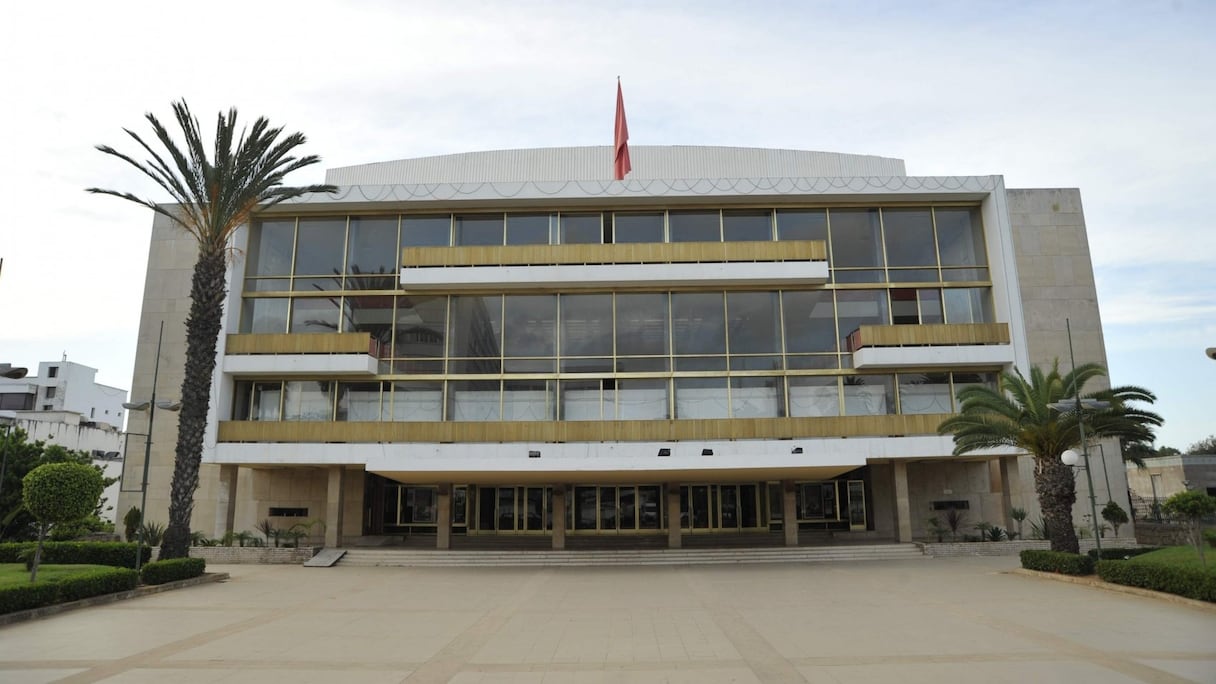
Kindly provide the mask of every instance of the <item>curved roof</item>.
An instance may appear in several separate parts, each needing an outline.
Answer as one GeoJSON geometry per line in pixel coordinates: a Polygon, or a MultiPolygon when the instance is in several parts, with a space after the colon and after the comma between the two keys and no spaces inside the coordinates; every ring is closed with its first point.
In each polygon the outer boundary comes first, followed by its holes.
{"type": "MultiPolygon", "coordinates": [[[[325,181],[337,185],[390,185],[574,181],[611,181],[613,177],[613,148],[609,146],[588,146],[482,151],[372,163],[329,169],[325,181]]],[[[687,179],[901,177],[906,175],[903,160],[885,157],[812,151],[754,148],[699,146],[630,146],[632,170],[626,180],[664,180],[687,179]]]]}

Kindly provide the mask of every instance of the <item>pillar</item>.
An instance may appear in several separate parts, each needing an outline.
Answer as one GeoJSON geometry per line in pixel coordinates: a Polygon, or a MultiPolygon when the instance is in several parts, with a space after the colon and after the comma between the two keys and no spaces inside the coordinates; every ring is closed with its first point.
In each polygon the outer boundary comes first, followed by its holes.
{"type": "Polygon", "coordinates": [[[452,486],[448,483],[438,485],[436,549],[447,550],[451,548],[452,486]]]}
{"type": "Polygon", "coordinates": [[[341,547],[343,539],[342,531],[343,523],[345,469],[341,466],[331,466],[327,468],[328,476],[326,506],[326,516],[325,547],[341,547]]]}
{"type": "Polygon", "coordinates": [[[799,542],[799,533],[797,513],[796,488],[793,480],[781,480],[784,544],[788,546],[797,546],[799,542]]]}
{"type": "Polygon", "coordinates": [[[552,508],[552,550],[565,550],[567,516],[566,509],[567,489],[566,485],[557,485],[553,487],[552,508]]]}
{"type": "Polygon", "coordinates": [[[235,465],[221,465],[220,467],[215,526],[216,536],[222,536],[227,533],[235,531],[235,516],[239,466],[235,465]]]}
{"type": "Polygon", "coordinates": [[[907,463],[902,460],[894,460],[893,465],[893,476],[895,495],[895,504],[894,509],[896,538],[898,542],[907,543],[912,542],[910,501],[907,477],[907,463]]]}
{"type": "Polygon", "coordinates": [[[999,468],[1001,484],[1001,499],[1002,513],[1005,530],[1014,530],[1016,523],[1009,515],[1012,508],[1021,504],[1020,497],[1015,500],[1013,493],[1014,487],[1019,485],[1020,476],[1017,456],[1005,456],[999,458],[999,468]]]}
{"type": "Polygon", "coordinates": [[[667,483],[666,488],[666,503],[668,527],[668,547],[675,549],[681,548],[682,544],[680,495],[680,485],[676,483],[667,483]]]}

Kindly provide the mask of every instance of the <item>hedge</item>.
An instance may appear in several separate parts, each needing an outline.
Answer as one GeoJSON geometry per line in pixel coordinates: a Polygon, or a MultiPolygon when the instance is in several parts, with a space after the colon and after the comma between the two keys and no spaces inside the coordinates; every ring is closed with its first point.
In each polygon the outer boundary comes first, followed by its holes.
{"type": "Polygon", "coordinates": [[[1160,547],[1136,547],[1132,548],[1103,548],[1099,557],[1098,549],[1092,549],[1087,552],[1088,556],[1096,561],[1099,560],[1121,560],[1158,550],[1160,547]]]}
{"type": "MultiPolygon", "coordinates": [[[[52,564],[91,564],[118,567],[134,568],[137,544],[118,542],[44,542],[41,563],[52,564]]],[[[0,563],[31,563],[33,551],[37,546],[37,542],[0,543],[0,563]],[[22,552],[30,550],[28,558],[22,552]]],[[[145,545],[142,549],[143,562],[147,562],[151,557],[151,548],[145,545]]]]}
{"type": "Polygon", "coordinates": [[[1020,554],[1021,566],[1026,569],[1070,575],[1089,575],[1094,573],[1094,559],[1085,555],[1043,550],[1023,550],[1020,554]]]}
{"type": "Polygon", "coordinates": [[[1115,560],[1104,561],[1097,563],[1097,570],[1100,577],[1107,582],[1159,591],[1204,601],[1216,602],[1216,576],[1199,569],[1186,568],[1143,562],[1137,563],[1115,560]]]}
{"type": "Polygon", "coordinates": [[[0,589],[0,614],[25,610],[107,594],[134,589],[138,583],[138,575],[133,569],[119,568],[83,573],[52,581],[42,581],[32,584],[24,584],[0,589]]]}
{"type": "Polygon", "coordinates": [[[205,570],[205,560],[201,558],[179,558],[149,563],[142,568],[142,579],[145,584],[154,585],[201,576],[205,570]]]}

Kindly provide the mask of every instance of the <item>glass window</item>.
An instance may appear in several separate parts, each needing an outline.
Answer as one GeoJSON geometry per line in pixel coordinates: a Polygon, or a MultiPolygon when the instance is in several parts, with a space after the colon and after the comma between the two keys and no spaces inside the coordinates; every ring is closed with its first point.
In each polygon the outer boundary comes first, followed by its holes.
{"type": "Polygon", "coordinates": [[[664,242],[664,216],[663,212],[651,213],[622,213],[618,212],[613,214],[614,227],[613,232],[613,241],[617,243],[659,243],[664,242]]]}
{"type": "Polygon", "coordinates": [[[672,328],[675,354],[726,354],[725,313],[723,305],[723,292],[712,293],[678,293],[672,295],[672,328]]]}
{"type": "Polygon", "coordinates": [[[504,244],[504,216],[500,214],[482,214],[478,215],[454,216],[455,242],[456,246],[491,246],[504,244]]]}
{"type": "Polygon", "coordinates": [[[598,213],[586,214],[564,214],[560,215],[560,243],[565,244],[597,244],[603,242],[603,235],[602,214],[598,213]]]}
{"type": "Polygon", "coordinates": [[[503,397],[502,420],[511,421],[550,421],[556,419],[556,382],[549,380],[506,380],[503,384],[503,397]]]}
{"type": "Polygon", "coordinates": [[[609,387],[610,409],[611,411],[611,389],[614,385],[612,380],[590,379],[586,380],[569,380],[561,381],[561,419],[569,421],[601,420],[604,418],[601,399],[601,391],[605,384],[609,387]]]}
{"type": "Polygon", "coordinates": [[[245,333],[283,333],[287,331],[288,308],[290,300],[286,298],[247,298],[243,300],[242,317],[240,332],[245,333]]]}
{"type": "Polygon", "coordinates": [[[807,417],[836,416],[840,414],[839,399],[839,378],[835,376],[792,376],[788,378],[789,388],[789,403],[790,415],[794,417],[807,417]]]}
{"type": "Polygon", "coordinates": [[[657,355],[664,356],[669,353],[669,312],[668,295],[664,293],[654,294],[620,294],[615,297],[616,317],[616,352],[618,356],[640,356],[657,355]]]}
{"type": "Polygon", "coordinates": [[[289,381],[284,383],[285,389],[283,407],[283,421],[329,421],[333,419],[333,390],[335,383],[327,381],[310,381],[289,381]]]}
{"type": "Polygon", "coordinates": [[[436,216],[403,216],[401,220],[401,247],[449,246],[451,242],[451,226],[452,222],[450,214],[436,216]]]}
{"type": "Polygon", "coordinates": [[[777,239],[785,241],[790,240],[813,240],[824,241],[828,240],[827,214],[825,210],[777,210],[776,215],[777,239]]]}
{"type": "Polygon", "coordinates": [[[297,297],[292,299],[290,332],[295,333],[340,332],[340,297],[297,297]]]}
{"type": "Polygon", "coordinates": [[[515,357],[542,357],[555,356],[556,350],[557,295],[507,295],[505,299],[504,326],[504,356],[515,357]]]}
{"type": "Polygon", "coordinates": [[[944,292],[945,319],[947,323],[979,323],[992,322],[993,318],[991,309],[990,294],[988,288],[946,288],[944,292]]]}
{"type": "Polygon", "coordinates": [[[720,212],[716,211],[673,211],[668,213],[668,218],[670,242],[721,242],[720,212]]]}
{"type": "Polygon", "coordinates": [[[448,419],[454,421],[497,421],[501,419],[500,402],[500,383],[496,380],[474,380],[470,381],[448,381],[448,419]]]}
{"type": "MultiPolygon", "coordinates": [[[[295,263],[295,276],[322,276],[339,280],[339,288],[341,275],[344,271],[344,260],[346,236],[346,218],[302,218],[299,222],[295,263]]],[[[320,289],[338,289],[336,288],[324,287],[320,289]]]]}
{"type": "Polygon", "coordinates": [[[377,382],[339,382],[337,408],[337,421],[381,421],[381,384],[377,382]]]}
{"type": "Polygon", "coordinates": [[[929,209],[883,209],[882,214],[887,263],[889,267],[937,266],[937,258],[934,240],[932,215],[929,209]]]}
{"type": "Polygon", "coordinates": [[[573,356],[612,356],[612,335],[612,294],[590,294],[588,295],[561,295],[560,300],[561,334],[561,353],[562,357],[573,356]]]}
{"type": "Polygon", "coordinates": [[[933,288],[931,289],[921,289],[917,290],[917,296],[919,304],[920,320],[922,324],[938,324],[944,322],[941,295],[941,290],[933,288]]]}
{"type": "Polygon", "coordinates": [[[252,276],[286,276],[291,274],[291,266],[294,249],[295,219],[277,221],[262,221],[259,225],[254,238],[251,242],[247,273],[252,276]]]}
{"type": "Polygon", "coordinates": [[[733,292],[727,294],[727,313],[728,335],[731,354],[762,354],[779,353],[781,349],[781,331],[778,292],[733,292]]]}
{"type": "MultiPolygon", "coordinates": [[[[442,382],[396,382],[392,384],[391,412],[392,420],[406,422],[429,422],[442,420],[442,382]]],[[[386,404],[389,397],[385,397],[386,404]]]]}
{"type": "MultiPolygon", "coordinates": [[[[616,409],[614,419],[619,420],[665,420],[669,418],[668,407],[668,382],[662,379],[623,379],[616,382],[616,409]]],[[[605,392],[605,415],[609,414],[610,402],[607,389],[605,392]]]]}
{"type": "Polygon", "coordinates": [[[467,357],[480,358],[501,357],[502,308],[502,295],[474,296],[452,296],[451,301],[451,315],[449,338],[449,355],[453,357],[467,357]]]}
{"type": "Polygon", "coordinates": [[[878,211],[874,209],[833,209],[830,214],[830,224],[832,255],[831,265],[835,268],[881,268],[883,264],[881,251],[880,230],[878,211]]]}
{"type": "Polygon", "coordinates": [[[442,357],[447,314],[447,296],[408,295],[398,297],[395,324],[393,357],[424,357],[431,358],[442,357]]]}
{"type": "Polygon", "coordinates": [[[920,324],[920,320],[917,295],[917,291],[913,289],[894,289],[890,290],[892,323],[897,325],[920,324]]]}
{"type": "Polygon", "coordinates": [[[977,373],[955,372],[952,375],[955,396],[957,396],[958,391],[969,385],[983,385],[995,391],[998,389],[998,381],[997,374],[993,373],[977,373]]]}
{"type": "Polygon", "coordinates": [[[397,220],[385,218],[367,218],[351,217],[347,249],[347,289],[396,289],[399,255],[398,251],[397,220]]]}
{"type": "Polygon", "coordinates": [[[557,214],[508,214],[506,221],[506,245],[549,244],[551,240],[551,225],[557,222],[557,214]]]}
{"type": "Polygon", "coordinates": [[[937,232],[937,240],[943,266],[982,266],[987,264],[982,224],[978,210],[973,208],[943,209],[934,210],[937,232]]]}
{"type": "Polygon", "coordinates": [[[889,375],[858,375],[845,377],[843,383],[845,415],[876,415],[893,414],[895,410],[893,391],[893,377],[889,375]]]}
{"type": "Polygon", "coordinates": [[[730,408],[728,400],[727,381],[726,377],[710,378],[675,378],[676,419],[695,419],[726,418],[730,417],[730,408]]]}
{"type": "Polygon", "coordinates": [[[837,351],[837,334],[832,292],[823,290],[787,292],[782,294],[787,353],[796,353],[833,352],[837,351]]]}
{"type": "Polygon", "coordinates": [[[242,421],[251,419],[252,395],[252,382],[239,380],[234,383],[233,398],[233,404],[231,416],[232,420],[242,421]]]}
{"type": "MultiPolygon", "coordinates": [[[[861,325],[888,325],[887,294],[885,290],[841,290],[836,292],[840,335],[842,340],[847,340],[849,336],[856,332],[861,325]]],[[[851,350],[855,348],[846,344],[845,348],[851,350]]]]}
{"type": "Polygon", "coordinates": [[[348,296],[344,298],[344,332],[368,332],[376,346],[375,356],[386,356],[392,339],[393,329],[393,315],[394,297],[390,295],[372,296],[348,296]],[[381,347],[385,353],[380,353],[381,347]]]}
{"type": "Polygon", "coordinates": [[[260,382],[253,384],[251,420],[262,421],[276,421],[280,419],[282,388],[282,382],[260,382]]]}
{"type": "Polygon", "coordinates": [[[723,241],[772,241],[772,211],[766,210],[723,210],[722,215],[723,241]]]}
{"type": "Polygon", "coordinates": [[[784,400],[785,402],[784,379],[780,377],[736,377],[730,379],[730,391],[731,416],[735,418],[772,418],[785,416],[784,400]]]}
{"type": "Polygon", "coordinates": [[[950,380],[948,373],[900,373],[899,381],[900,412],[904,414],[931,414],[952,412],[950,380]]]}

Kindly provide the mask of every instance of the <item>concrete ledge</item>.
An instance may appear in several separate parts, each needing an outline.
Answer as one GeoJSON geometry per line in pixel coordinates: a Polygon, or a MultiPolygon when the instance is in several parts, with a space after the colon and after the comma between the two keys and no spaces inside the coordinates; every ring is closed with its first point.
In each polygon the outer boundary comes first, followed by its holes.
{"type": "MultiPolygon", "coordinates": [[[[1017,540],[1013,541],[989,542],[976,542],[920,543],[926,555],[934,557],[990,556],[1001,556],[1018,555],[1023,550],[1050,550],[1050,542],[1046,540],[1017,540]]],[[[1139,546],[1132,538],[1111,538],[1102,540],[1104,547],[1134,547],[1139,546]]],[[[1080,552],[1084,553],[1096,547],[1092,538],[1079,541],[1080,552]]]]}
{"type": "Polygon", "coordinates": [[[1157,599],[1216,613],[1216,603],[1212,603],[1189,598],[1165,592],[1161,592],[1103,581],[1098,575],[1079,576],[1031,570],[1023,568],[1015,568],[1008,573],[1087,586],[1110,591],[1157,599]]]}
{"type": "Polygon", "coordinates": [[[317,550],[313,547],[287,548],[265,547],[234,547],[215,546],[211,547],[191,547],[188,554],[192,558],[203,558],[208,565],[218,564],[223,565],[252,564],[268,565],[273,564],[301,564],[313,557],[317,550]]]}
{"type": "Polygon", "coordinates": [[[202,576],[156,585],[143,585],[132,590],[95,596],[71,602],[54,604],[33,609],[0,615],[0,627],[35,619],[39,619],[82,608],[103,605],[119,601],[205,584],[228,581],[229,573],[206,573],[202,576]]]}

